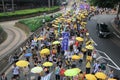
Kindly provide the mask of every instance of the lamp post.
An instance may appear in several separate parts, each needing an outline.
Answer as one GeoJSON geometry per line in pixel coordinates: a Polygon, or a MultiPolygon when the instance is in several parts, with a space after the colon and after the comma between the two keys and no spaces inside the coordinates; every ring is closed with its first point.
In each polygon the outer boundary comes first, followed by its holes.
{"type": "Polygon", "coordinates": [[[5,9],[4,0],[2,0],[3,10],[4,13],[5,11],[5,9]]]}
{"type": "Polygon", "coordinates": [[[14,0],[12,0],[12,10],[14,13],[14,0]]]}
{"type": "Polygon", "coordinates": [[[52,0],[52,6],[54,6],[54,0],[52,0]]]}
{"type": "Polygon", "coordinates": [[[48,6],[50,9],[50,0],[48,0],[48,6]]]}

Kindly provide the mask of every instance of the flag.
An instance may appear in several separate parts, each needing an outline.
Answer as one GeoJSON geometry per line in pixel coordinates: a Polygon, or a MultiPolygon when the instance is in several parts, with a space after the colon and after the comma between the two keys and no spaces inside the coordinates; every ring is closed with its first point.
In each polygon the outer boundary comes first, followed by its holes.
{"type": "Polygon", "coordinates": [[[41,80],[50,80],[50,78],[53,72],[52,72],[47,75],[43,77],[41,77],[41,80]]]}
{"type": "Polygon", "coordinates": [[[58,33],[60,33],[60,26],[61,26],[59,22],[58,27],[58,33]]]}

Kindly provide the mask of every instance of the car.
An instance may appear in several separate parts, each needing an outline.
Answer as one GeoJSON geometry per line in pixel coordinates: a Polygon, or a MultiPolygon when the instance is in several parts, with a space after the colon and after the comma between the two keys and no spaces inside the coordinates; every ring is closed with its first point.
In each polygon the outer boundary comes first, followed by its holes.
{"type": "Polygon", "coordinates": [[[102,38],[106,38],[110,36],[110,30],[108,29],[108,25],[107,25],[104,23],[97,23],[97,28],[96,26],[98,37],[102,38]]]}

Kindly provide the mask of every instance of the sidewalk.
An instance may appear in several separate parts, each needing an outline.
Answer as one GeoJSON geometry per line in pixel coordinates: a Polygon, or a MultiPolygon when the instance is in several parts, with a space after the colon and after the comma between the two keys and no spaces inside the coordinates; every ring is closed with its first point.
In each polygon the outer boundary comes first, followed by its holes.
{"type": "Polygon", "coordinates": [[[111,19],[111,24],[114,29],[117,33],[119,33],[120,36],[120,26],[117,26],[114,22],[114,18],[112,21],[111,19]]]}

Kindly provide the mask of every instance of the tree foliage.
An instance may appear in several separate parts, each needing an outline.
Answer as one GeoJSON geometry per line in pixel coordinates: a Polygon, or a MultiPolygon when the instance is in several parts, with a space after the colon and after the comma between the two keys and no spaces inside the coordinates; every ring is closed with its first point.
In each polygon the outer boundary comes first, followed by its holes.
{"type": "Polygon", "coordinates": [[[118,2],[120,2],[119,0],[90,0],[90,4],[96,6],[105,8],[105,7],[109,8],[113,8],[114,6],[118,4],[118,2]]]}

